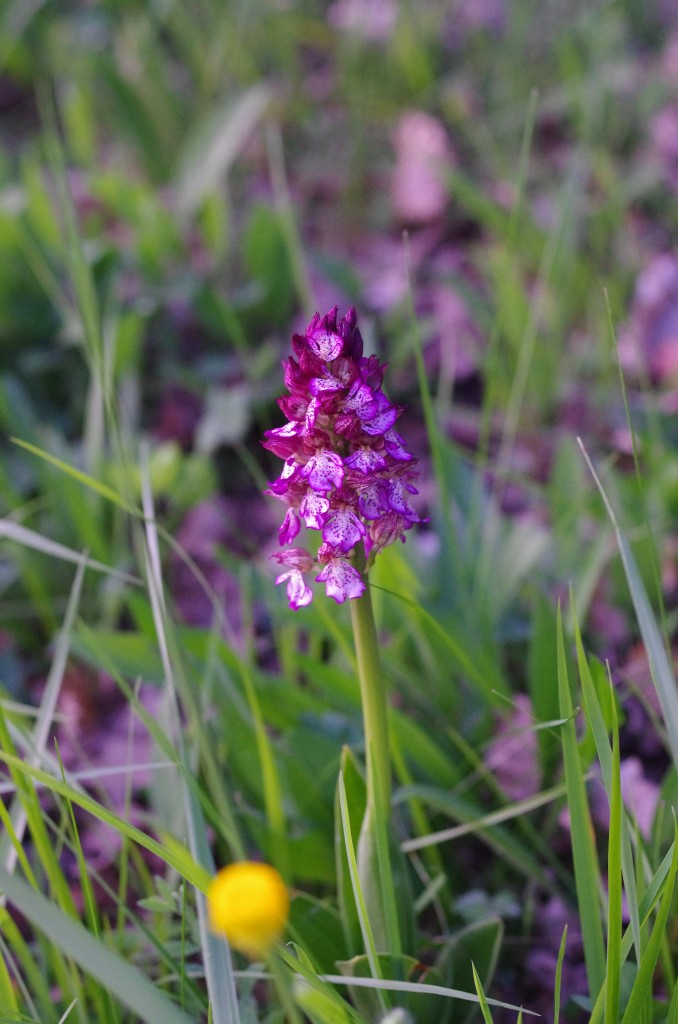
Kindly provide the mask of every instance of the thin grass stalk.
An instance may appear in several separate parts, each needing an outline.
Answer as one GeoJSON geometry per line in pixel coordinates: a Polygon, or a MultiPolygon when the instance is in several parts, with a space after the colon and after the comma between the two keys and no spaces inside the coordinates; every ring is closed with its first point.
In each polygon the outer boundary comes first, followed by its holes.
{"type": "Polygon", "coordinates": [[[562,738],[565,775],[571,821],[571,834],[576,886],[588,982],[591,996],[595,1000],[604,984],[605,974],[605,957],[602,924],[599,911],[600,880],[591,819],[580,763],[570,686],[568,678],[561,611],[558,606],[557,621],[557,659],[560,714],[565,720],[561,734],[562,738]]]}
{"type": "Polygon", "coordinates": [[[560,1009],[563,965],[566,950],[567,940],[568,926],[565,924],[559,950],[556,967],[554,987],[554,1011],[553,1024],[559,1024],[560,1018],[560,1009]]]}
{"type": "Polygon", "coordinates": [[[652,982],[662,943],[664,939],[670,910],[672,905],[676,878],[678,871],[678,826],[674,823],[674,839],[671,852],[671,865],[664,886],[664,890],[651,934],[643,954],[622,1020],[622,1024],[637,1024],[647,1008],[652,1006],[652,982]]]}
{"type": "Polygon", "coordinates": [[[623,826],[620,766],[619,733],[616,716],[613,712],[613,732],[610,807],[610,819],[608,841],[608,902],[607,951],[604,1024],[618,1024],[620,1005],[621,946],[622,934],[622,830],[623,826]]]}
{"type": "MultiPolygon", "coordinates": [[[[372,926],[368,913],[356,857],[355,847],[353,841],[347,797],[343,775],[340,771],[338,783],[338,789],[343,833],[352,887],[365,949],[373,978],[382,978],[372,926]]],[[[388,1009],[388,1002],[386,997],[380,992],[379,998],[384,1012],[388,1009]]]]}

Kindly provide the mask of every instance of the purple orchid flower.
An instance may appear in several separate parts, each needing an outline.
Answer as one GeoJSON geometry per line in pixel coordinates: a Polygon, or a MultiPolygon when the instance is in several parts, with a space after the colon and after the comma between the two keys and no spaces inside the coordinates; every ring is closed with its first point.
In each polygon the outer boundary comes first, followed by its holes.
{"type": "Polygon", "coordinates": [[[404,532],[422,520],[411,505],[409,495],[418,493],[413,485],[415,462],[394,426],[402,408],[391,404],[381,388],[385,367],[375,356],[364,357],[362,340],[353,306],[338,323],[336,306],[322,317],[316,314],[303,335],[293,335],[293,355],[283,362],[285,383],[290,393],[278,402],[288,421],[284,426],[267,431],[263,445],[285,461],[283,472],[265,491],[288,506],[279,534],[281,545],[293,543],[302,525],[322,532],[322,541],[316,558],[303,548],[290,548],[273,556],[286,570],[276,578],[276,583],[286,582],[290,607],[295,610],[311,602],[313,593],[302,577],[320,566],[316,581],[325,583],[327,595],[339,603],[359,597],[365,590],[364,578],[353,563],[356,546],[362,542],[365,556],[371,559],[381,549],[399,539],[405,541],[404,532]]]}

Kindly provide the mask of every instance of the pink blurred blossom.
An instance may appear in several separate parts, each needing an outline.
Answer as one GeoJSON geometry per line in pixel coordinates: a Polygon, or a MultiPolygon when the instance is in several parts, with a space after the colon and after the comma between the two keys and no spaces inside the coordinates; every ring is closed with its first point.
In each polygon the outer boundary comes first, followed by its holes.
{"type": "Polygon", "coordinates": [[[403,223],[414,225],[425,225],[439,220],[445,212],[448,202],[448,190],[445,180],[445,174],[456,162],[444,127],[440,121],[431,115],[422,111],[408,111],[401,116],[393,133],[393,144],[396,156],[396,162],[391,183],[391,194],[395,216],[403,223]]]}
{"type": "Polygon", "coordinates": [[[658,164],[663,177],[668,185],[674,190],[678,190],[678,105],[674,104],[665,107],[658,111],[650,121],[649,130],[650,143],[649,148],[649,156],[658,164]]]}
{"type": "Polygon", "coordinates": [[[653,257],[637,278],[630,319],[619,334],[619,352],[623,367],[628,372],[638,374],[646,367],[656,382],[678,381],[678,257],[673,253],[665,252],[653,257]]]}
{"type": "Polygon", "coordinates": [[[385,43],[390,39],[396,24],[398,11],[395,0],[335,0],[328,9],[327,15],[328,21],[332,27],[358,36],[362,39],[374,43],[385,43]]]}
{"type": "Polygon", "coordinates": [[[527,798],[538,791],[540,782],[537,741],[530,699],[526,695],[520,694],[515,697],[514,707],[510,715],[499,722],[496,738],[488,747],[485,753],[485,763],[493,772],[497,782],[510,800],[519,801],[527,798]]]}
{"type": "Polygon", "coordinates": [[[649,839],[654,818],[659,800],[660,791],[657,784],[647,779],[644,774],[641,761],[636,757],[629,757],[622,761],[620,769],[622,794],[625,806],[633,815],[643,836],[649,839]]]}

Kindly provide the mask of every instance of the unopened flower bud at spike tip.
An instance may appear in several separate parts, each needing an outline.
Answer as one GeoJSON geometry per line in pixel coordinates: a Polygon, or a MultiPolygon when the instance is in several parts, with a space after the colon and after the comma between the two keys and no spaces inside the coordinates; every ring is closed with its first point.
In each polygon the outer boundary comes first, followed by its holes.
{"type": "Polygon", "coordinates": [[[232,947],[254,960],[264,959],[282,935],[289,916],[289,897],[287,889],[279,873],[272,866],[263,863],[243,861],[232,864],[218,872],[207,890],[208,912],[211,930],[224,936],[232,947]]]}
{"type": "Polygon", "coordinates": [[[293,542],[302,526],[321,531],[323,539],[316,561],[306,552],[302,561],[296,547],[273,557],[288,569],[276,578],[276,583],[286,582],[289,605],[295,610],[311,603],[312,591],[303,578],[317,563],[321,569],[315,580],[325,583],[327,595],[339,603],[360,597],[366,584],[353,562],[356,547],[362,543],[365,557],[400,538],[415,524],[423,522],[409,502],[409,495],[418,493],[413,485],[415,461],[394,426],[403,408],[392,404],[381,388],[385,367],[376,356],[365,357],[356,311],[352,306],[340,321],[336,305],[322,317],[317,312],[303,335],[295,334],[292,340],[294,355],[283,363],[285,384],[291,393],[278,401],[288,423],[267,431],[263,445],[286,462],[279,478],[271,483],[265,492],[288,506],[278,537],[282,546],[293,542]]]}

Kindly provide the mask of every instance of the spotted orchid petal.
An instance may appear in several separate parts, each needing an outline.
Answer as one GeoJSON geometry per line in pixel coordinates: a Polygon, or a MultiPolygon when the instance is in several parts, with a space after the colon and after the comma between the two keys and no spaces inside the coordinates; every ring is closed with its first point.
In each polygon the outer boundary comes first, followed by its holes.
{"type": "Polygon", "coordinates": [[[371,448],[365,447],[360,447],[351,455],[345,459],[345,465],[349,468],[354,469],[365,475],[369,475],[377,473],[386,468],[387,462],[383,454],[371,448]]]}
{"type": "Polygon", "coordinates": [[[308,344],[310,349],[316,357],[326,363],[330,362],[337,358],[341,353],[344,343],[342,338],[337,334],[333,332],[321,329],[315,329],[307,338],[308,344]]]}
{"type": "Polygon", "coordinates": [[[347,508],[338,510],[328,519],[322,529],[323,541],[344,553],[348,553],[362,538],[366,532],[365,526],[353,511],[347,508]]]}
{"type": "Polygon", "coordinates": [[[332,488],[341,486],[344,474],[344,466],[341,456],[327,449],[318,449],[302,469],[301,474],[309,483],[314,490],[323,493],[331,492],[332,488]]]}
{"type": "Polygon", "coordinates": [[[416,488],[399,479],[393,479],[388,484],[388,500],[391,510],[408,517],[412,517],[416,518],[416,512],[407,497],[408,493],[417,493],[416,488]]]}
{"type": "Polygon", "coordinates": [[[328,499],[312,490],[309,490],[301,502],[299,509],[301,515],[307,528],[315,529],[319,530],[323,528],[330,507],[330,503],[328,499]]]}
{"type": "Polygon", "coordinates": [[[360,574],[345,558],[334,558],[327,564],[316,578],[316,582],[325,582],[327,596],[333,598],[339,605],[347,599],[353,599],[361,596],[365,589],[365,584],[360,574]]]}

